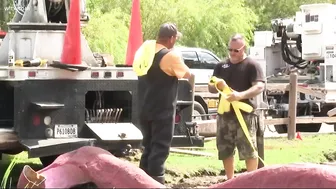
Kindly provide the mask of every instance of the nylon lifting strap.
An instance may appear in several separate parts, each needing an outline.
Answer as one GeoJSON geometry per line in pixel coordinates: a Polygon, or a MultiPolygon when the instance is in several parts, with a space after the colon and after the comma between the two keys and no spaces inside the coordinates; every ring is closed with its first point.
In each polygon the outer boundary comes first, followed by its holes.
{"type": "MultiPolygon", "coordinates": [[[[224,87],[222,91],[218,89],[217,84],[221,81],[225,81],[222,79],[220,79],[214,76],[210,78],[210,80],[209,84],[215,86],[216,90],[220,93],[221,97],[218,107],[217,113],[222,114],[223,114],[230,111],[230,106],[231,104],[233,108],[239,123],[253,150],[258,153],[254,146],[252,142],[251,137],[248,131],[246,123],[241,112],[241,110],[250,113],[253,111],[253,107],[246,103],[238,101],[234,101],[230,102],[226,99],[227,96],[232,93],[233,90],[228,86],[224,87]]],[[[263,160],[258,154],[258,157],[263,164],[266,165],[263,160]]]]}

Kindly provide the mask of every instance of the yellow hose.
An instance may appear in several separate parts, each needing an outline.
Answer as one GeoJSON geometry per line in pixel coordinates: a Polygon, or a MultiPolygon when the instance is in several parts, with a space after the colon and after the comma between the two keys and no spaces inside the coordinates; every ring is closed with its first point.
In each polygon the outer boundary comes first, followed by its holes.
{"type": "MultiPolygon", "coordinates": [[[[226,86],[222,91],[218,89],[217,84],[221,81],[225,81],[222,79],[220,79],[214,76],[210,79],[209,85],[214,85],[217,90],[221,95],[221,98],[219,103],[217,112],[220,114],[223,114],[230,111],[230,106],[231,104],[242,129],[250,144],[253,150],[258,153],[253,144],[251,140],[251,136],[249,134],[246,123],[241,112],[241,110],[250,113],[253,111],[253,107],[248,104],[244,103],[245,102],[235,101],[230,102],[225,98],[230,94],[231,94],[233,90],[230,87],[226,86]]],[[[258,157],[263,164],[265,165],[265,164],[262,158],[258,155],[258,157]]]]}

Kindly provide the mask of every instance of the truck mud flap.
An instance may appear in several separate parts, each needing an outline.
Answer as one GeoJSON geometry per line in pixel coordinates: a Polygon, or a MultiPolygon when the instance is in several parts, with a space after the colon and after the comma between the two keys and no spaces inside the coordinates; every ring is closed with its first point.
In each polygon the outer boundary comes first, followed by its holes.
{"type": "Polygon", "coordinates": [[[92,138],[69,138],[67,139],[30,139],[20,140],[20,142],[26,149],[28,153],[28,157],[31,158],[41,157],[46,156],[57,155],[69,152],[77,149],[84,146],[94,146],[96,139],[92,138]]]}
{"type": "Polygon", "coordinates": [[[101,140],[107,142],[131,141],[142,141],[143,137],[143,136],[141,132],[136,126],[131,123],[86,123],[86,124],[97,136],[101,140]]]}

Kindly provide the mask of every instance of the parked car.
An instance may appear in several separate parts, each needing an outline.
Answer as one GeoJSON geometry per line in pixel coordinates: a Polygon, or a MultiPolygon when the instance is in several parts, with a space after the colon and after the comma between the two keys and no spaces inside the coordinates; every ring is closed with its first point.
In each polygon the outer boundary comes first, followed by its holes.
{"type": "Polygon", "coordinates": [[[212,52],[209,50],[201,48],[187,47],[176,47],[176,51],[177,49],[180,53],[181,51],[182,56],[189,68],[194,69],[211,69],[213,70],[216,64],[222,60],[212,52]]]}
{"type": "MultiPolygon", "coordinates": [[[[191,70],[191,71],[195,76],[195,82],[196,86],[203,85],[207,85],[213,73],[213,69],[214,69],[217,63],[218,63],[222,60],[212,52],[206,49],[189,47],[176,47],[176,50],[180,52],[183,59],[185,63],[191,70]]],[[[218,95],[216,94],[212,94],[205,92],[199,92],[201,93],[196,92],[194,98],[194,108],[193,115],[195,116],[193,120],[205,120],[214,118],[216,116],[209,116],[209,114],[215,114],[217,109],[218,95]],[[199,116],[206,114],[208,116],[199,116]]]]}
{"type": "Polygon", "coordinates": [[[212,52],[209,50],[201,48],[189,47],[176,47],[176,50],[180,52],[182,57],[183,58],[185,63],[192,71],[195,75],[195,80],[196,84],[207,84],[209,80],[212,75],[215,65],[221,61],[221,59],[212,52]]]}

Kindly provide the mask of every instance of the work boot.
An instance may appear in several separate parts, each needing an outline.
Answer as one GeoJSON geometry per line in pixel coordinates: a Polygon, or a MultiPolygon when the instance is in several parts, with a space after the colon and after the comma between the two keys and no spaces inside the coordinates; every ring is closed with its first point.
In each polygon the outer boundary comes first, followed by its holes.
{"type": "Polygon", "coordinates": [[[160,183],[164,185],[165,183],[165,177],[163,176],[151,176],[153,179],[160,183]]]}

